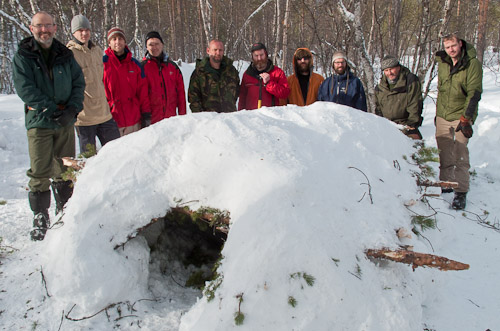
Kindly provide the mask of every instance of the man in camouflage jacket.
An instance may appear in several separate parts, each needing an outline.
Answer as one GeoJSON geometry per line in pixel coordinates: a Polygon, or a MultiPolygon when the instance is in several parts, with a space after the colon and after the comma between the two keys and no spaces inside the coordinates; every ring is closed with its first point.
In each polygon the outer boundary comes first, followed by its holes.
{"type": "Polygon", "coordinates": [[[200,112],[214,112],[223,113],[236,111],[236,103],[239,93],[239,77],[238,72],[232,63],[233,61],[224,55],[224,46],[222,42],[218,40],[212,40],[207,49],[207,57],[196,60],[196,68],[191,76],[188,92],[188,100],[190,104],[190,108],[193,113],[200,112]]]}

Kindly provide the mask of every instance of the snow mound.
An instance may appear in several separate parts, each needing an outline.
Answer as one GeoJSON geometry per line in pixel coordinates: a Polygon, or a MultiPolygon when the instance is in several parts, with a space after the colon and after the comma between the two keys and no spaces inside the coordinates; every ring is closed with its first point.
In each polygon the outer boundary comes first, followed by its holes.
{"type": "MultiPolygon", "coordinates": [[[[240,330],[272,329],[277,330],[369,330],[417,330],[421,325],[421,290],[410,267],[392,264],[381,269],[365,257],[364,249],[384,246],[395,248],[399,243],[394,230],[401,227],[410,228],[410,216],[403,202],[416,197],[417,186],[410,172],[418,170],[402,158],[413,153],[412,141],[401,134],[396,126],[383,118],[331,103],[318,102],[308,107],[287,106],[225,114],[203,113],[170,118],[141,131],[109,143],[88,163],[80,176],[59,228],[49,231],[42,247],[43,268],[52,297],[66,304],[77,303],[81,311],[94,312],[111,303],[147,297],[149,252],[146,241],[139,237],[116,250],[134,230],[147,224],[152,218],[162,216],[179,202],[197,201],[190,204],[192,210],[203,205],[230,211],[232,223],[219,272],[223,278],[212,302],[203,297],[182,320],[181,330],[225,330],[233,327],[238,309],[246,316],[240,330]]],[[[415,241],[416,250],[425,250],[425,246],[415,241]]]]}

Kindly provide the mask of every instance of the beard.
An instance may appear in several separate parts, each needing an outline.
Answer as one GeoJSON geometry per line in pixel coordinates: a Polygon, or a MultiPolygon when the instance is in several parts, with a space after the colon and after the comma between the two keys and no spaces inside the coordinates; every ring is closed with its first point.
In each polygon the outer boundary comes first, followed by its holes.
{"type": "Polygon", "coordinates": [[[310,68],[309,64],[306,63],[302,63],[298,65],[298,70],[300,74],[307,75],[310,73],[310,68]]]}
{"type": "Polygon", "coordinates": [[[40,44],[43,46],[50,47],[52,43],[54,38],[53,34],[49,33],[41,33],[37,34],[33,34],[34,39],[40,44]],[[50,37],[43,39],[41,38],[42,35],[47,35],[50,37]]]}
{"type": "Polygon", "coordinates": [[[338,75],[342,75],[346,72],[346,68],[334,68],[335,73],[338,75]]]}
{"type": "Polygon", "coordinates": [[[263,60],[259,60],[254,62],[254,64],[255,68],[259,71],[264,71],[262,70],[266,69],[268,61],[267,59],[263,60]]]}

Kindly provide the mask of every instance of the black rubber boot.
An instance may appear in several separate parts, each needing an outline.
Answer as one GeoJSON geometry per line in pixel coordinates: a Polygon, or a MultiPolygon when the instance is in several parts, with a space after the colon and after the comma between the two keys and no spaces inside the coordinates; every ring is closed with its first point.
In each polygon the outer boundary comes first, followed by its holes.
{"type": "Polygon", "coordinates": [[[56,215],[60,213],[63,209],[68,200],[71,198],[73,191],[73,182],[71,181],[59,181],[57,182],[52,182],[51,185],[52,189],[56,202],[56,215]]]}
{"type": "Polygon", "coordinates": [[[39,241],[44,239],[46,232],[50,225],[50,220],[48,212],[48,208],[50,207],[50,195],[51,195],[50,191],[44,191],[42,192],[29,192],[29,201],[30,207],[34,214],[33,224],[33,228],[30,232],[31,240],[35,241],[39,241]]]}
{"type": "Polygon", "coordinates": [[[452,204],[452,208],[456,210],[462,210],[465,208],[466,204],[466,198],[467,192],[455,192],[455,195],[452,204]]]}

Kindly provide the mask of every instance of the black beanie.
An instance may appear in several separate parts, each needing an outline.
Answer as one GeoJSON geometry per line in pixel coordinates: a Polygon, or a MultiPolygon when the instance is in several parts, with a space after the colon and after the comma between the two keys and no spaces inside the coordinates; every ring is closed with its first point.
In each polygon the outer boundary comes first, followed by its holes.
{"type": "Polygon", "coordinates": [[[164,43],[159,33],[155,31],[153,31],[149,32],[146,36],[145,43],[147,46],[147,41],[152,38],[156,38],[160,40],[163,45],[164,43]]]}
{"type": "Polygon", "coordinates": [[[253,54],[254,51],[261,50],[263,49],[267,55],[267,50],[264,44],[259,42],[260,43],[254,43],[251,48],[250,50],[253,54]]]}

